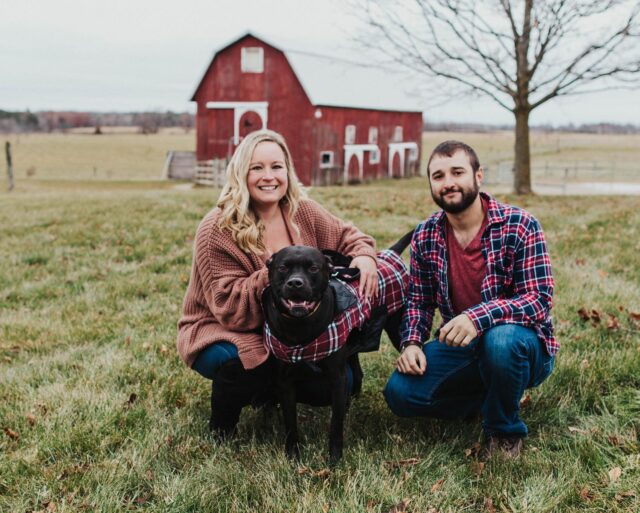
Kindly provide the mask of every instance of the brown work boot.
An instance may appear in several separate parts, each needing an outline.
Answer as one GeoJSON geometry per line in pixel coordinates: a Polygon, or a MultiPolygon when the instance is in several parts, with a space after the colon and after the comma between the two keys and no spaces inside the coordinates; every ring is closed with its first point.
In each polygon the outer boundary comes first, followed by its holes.
{"type": "Polygon", "coordinates": [[[519,457],[521,453],[523,445],[523,441],[521,437],[511,436],[493,436],[488,439],[483,454],[483,459],[488,460],[498,453],[502,454],[506,459],[515,459],[519,457]]]}

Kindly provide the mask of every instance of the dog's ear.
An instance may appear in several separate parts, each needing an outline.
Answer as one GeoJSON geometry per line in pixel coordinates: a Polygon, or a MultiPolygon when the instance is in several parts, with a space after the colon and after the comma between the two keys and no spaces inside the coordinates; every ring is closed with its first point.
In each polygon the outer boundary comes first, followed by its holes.
{"type": "Polygon", "coordinates": [[[333,263],[331,256],[324,254],[327,267],[330,273],[333,272],[334,268],[333,263]]]}

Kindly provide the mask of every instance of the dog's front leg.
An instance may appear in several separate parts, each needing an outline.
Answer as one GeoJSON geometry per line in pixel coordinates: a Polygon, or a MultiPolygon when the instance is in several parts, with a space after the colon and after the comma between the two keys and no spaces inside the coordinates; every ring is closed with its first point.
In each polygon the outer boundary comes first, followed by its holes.
{"type": "Polygon", "coordinates": [[[342,458],[344,438],[344,423],[348,402],[349,393],[348,389],[346,365],[340,365],[338,369],[334,372],[331,380],[333,384],[332,391],[332,412],[329,437],[329,465],[335,465],[342,458]]]}
{"type": "Polygon", "coordinates": [[[284,378],[278,380],[278,396],[280,404],[282,408],[285,428],[285,449],[287,456],[291,458],[300,459],[300,450],[297,423],[297,412],[295,384],[292,380],[284,378]]]}

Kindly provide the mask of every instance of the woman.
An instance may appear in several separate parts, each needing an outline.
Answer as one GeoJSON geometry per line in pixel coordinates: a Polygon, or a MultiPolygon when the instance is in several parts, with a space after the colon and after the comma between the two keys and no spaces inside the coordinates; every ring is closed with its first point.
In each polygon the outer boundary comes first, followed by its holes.
{"type": "MultiPolygon", "coordinates": [[[[227,168],[227,181],[221,192],[216,208],[206,215],[197,229],[191,276],[184,300],[182,317],[178,325],[178,351],[184,362],[205,377],[212,380],[212,411],[210,428],[223,437],[235,429],[242,408],[247,405],[268,402],[271,392],[272,362],[263,344],[261,332],[263,321],[260,297],[268,282],[266,262],[271,255],[286,246],[300,244],[337,251],[353,257],[351,266],[359,269],[361,274],[359,293],[371,297],[377,289],[375,244],[373,239],[329,213],[314,201],[307,199],[299,184],[292,162],[290,153],[282,136],[273,131],[263,130],[249,134],[237,148],[227,168]]],[[[300,401],[318,405],[331,403],[325,388],[315,384],[302,384],[297,392],[300,401]]]]}

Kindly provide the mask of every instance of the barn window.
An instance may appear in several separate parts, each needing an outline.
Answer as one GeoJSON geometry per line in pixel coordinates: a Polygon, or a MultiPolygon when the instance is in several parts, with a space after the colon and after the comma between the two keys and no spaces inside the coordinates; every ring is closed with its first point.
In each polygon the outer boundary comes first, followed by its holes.
{"type": "Polygon", "coordinates": [[[369,154],[369,163],[372,164],[376,164],[380,163],[380,152],[378,148],[371,150],[369,154]]]}
{"type": "Polygon", "coordinates": [[[356,129],[355,125],[347,125],[345,129],[345,144],[355,144],[356,136],[356,129]]]}
{"type": "Polygon", "coordinates": [[[396,126],[394,129],[393,137],[393,141],[396,142],[402,142],[403,140],[403,127],[401,126],[396,126]]]}
{"type": "Polygon", "coordinates": [[[369,127],[369,131],[368,142],[370,144],[377,144],[378,142],[378,128],[376,127],[369,127]]]}
{"type": "Polygon", "coordinates": [[[320,152],[320,167],[321,169],[333,167],[334,153],[333,151],[322,151],[324,152],[320,152]]]}
{"type": "Polygon", "coordinates": [[[241,71],[247,73],[262,73],[264,70],[264,52],[262,47],[243,47],[241,50],[241,71]]]}

